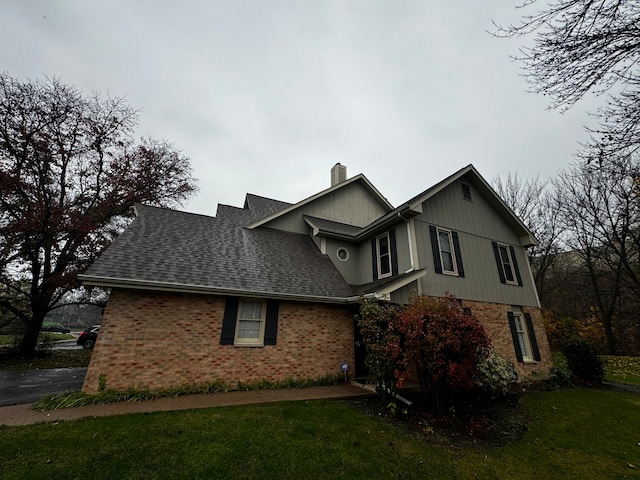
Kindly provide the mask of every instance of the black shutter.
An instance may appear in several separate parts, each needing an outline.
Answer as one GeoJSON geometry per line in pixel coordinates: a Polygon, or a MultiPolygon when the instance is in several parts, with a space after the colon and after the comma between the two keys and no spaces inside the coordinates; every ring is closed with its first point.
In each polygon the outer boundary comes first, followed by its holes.
{"type": "Polygon", "coordinates": [[[454,250],[457,268],[458,276],[464,277],[464,269],[462,261],[458,237],[458,233],[456,231],[452,231],[453,246],[454,250]]]}
{"type": "Polygon", "coordinates": [[[513,312],[509,311],[507,314],[513,342],[517,360],[519,362],[523,362],[523,356],[520,348],[513,312]]]}
{"type": "Polygon", "coordinates": [[[389,244],[391,259],[392,275],[394,276],[398,274],[398,263],[396,245],[396,240],[395,229],[391,229],[389,232],[389,240],[390,246],[389,244]]]}
{"type": "Polygon", "coordinates": [[[267,305],[266,318],[264,338],[264,345],[276,345],[277,332],[278,320],[278,316],[279,304],[277,300],[267,300],[267,305]]]}
{"type": "Polygon", "coordinates": [[[513,247],[514,246],[509,246],[511,257],[513,262],[513,266],[515,271],[516,278],[519,286],[523,286],[522,280],[518,266],[517,260],[515,255],[515,251],[513,247]]]}
{"type": "Polygon", "coordinates": [[[372,259],[373,277],[373,281],[377,280],[378,278],[377,255],[377,241],[375,237],[371,240],[372,259]]]}
{"type": "Polygon", "coordinates": [[[432,251],[434,263],[434,269],[436,273],[442,273],[442,265],[441,263],[439,247],[437,231],[435,227],[430,225],[429,227],[431,240],[432,251]]]}
{"type": "Polygon", "coordinates": [[[237,297],[227,297],[225,303],[225,309],[223,318],[222,331],[220,342],[223,345],[234,345],[235,330],[238,310],[239,300],[237,297]]]}
{"type": "Polygon", "coordinates": [[[498,247],[498,244],[492,240],[492,244],[499,276],[500,280],[500,282],[504,284],[506,283],[506,279],[504,274],[503,267],[498,247]]]}
{"type": "Polygon", "coordinates": [[[529,313],[524,313],[524,315],[529,335],[529,339],[533,352],[535,361],[540,361],[541,358],[536,338],[531,317],[529,313]]]}

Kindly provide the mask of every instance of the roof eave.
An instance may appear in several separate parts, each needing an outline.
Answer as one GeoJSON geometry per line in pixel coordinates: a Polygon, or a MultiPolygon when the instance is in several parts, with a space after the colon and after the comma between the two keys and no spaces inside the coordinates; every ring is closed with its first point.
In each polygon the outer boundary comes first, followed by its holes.
{"type": "Polygon", "coordinates": [[[79,275],[78,278],[84,285],[111,288],[160,291],[178,293],[186,293],[263,298],[282,300],[291,300],[309,302],[340,304],[350,304],[357,303],[363,297],[357,296],[334,297],[326,296],[306,295],[277,292],[256,291],[198,285],[179,284],[164,282],[87,275],[79,275]]]}

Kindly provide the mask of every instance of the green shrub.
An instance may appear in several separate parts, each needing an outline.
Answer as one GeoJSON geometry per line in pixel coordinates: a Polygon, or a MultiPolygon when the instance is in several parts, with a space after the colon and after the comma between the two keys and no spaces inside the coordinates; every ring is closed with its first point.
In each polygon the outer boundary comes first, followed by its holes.
{"type": "Polygon", "coordinates": [[[488,393],[494,395],[503,395],[507,393],[510,387],[517,379],[517,375],[513,363],[500,356],[495,349],[488,349],[488,354],[482,357],[477,366],[475,377],[475,384],[488,393]]]}
{"type": "Polygon", "coordinates": [[[604,369],[603,364],[593,348],[585,341],[579,339],[575,339],[564,344],[562,348],[562,352],[566,359],[568,368],[576,378],[581,380],[601,383],[604,377],[604,369]]]}
{"type": "Polygon", "coordinates": [[[573,388],[574,386],[568,373],[562,370],[555,367],[551,367],[549,375],[549,381],[551,385],[557,388],[573,388]]]}

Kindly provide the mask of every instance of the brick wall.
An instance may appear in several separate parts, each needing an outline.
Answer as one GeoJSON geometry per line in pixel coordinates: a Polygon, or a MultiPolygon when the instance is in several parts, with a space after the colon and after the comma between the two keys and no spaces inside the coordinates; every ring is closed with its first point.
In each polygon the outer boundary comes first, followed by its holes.
{"type": "Polygon", "coordinates": [[[215,296],[160,293],[113,289],[102,322],[101,328],[83,386],[83,392],[92,393],[97,392],[100,374],[106,375],[107,388],[125,389],[129,387],[156,389],[188,384],[220,380],[230,383],[260,380],[281,380],[290,377],[306,379],[340,373],[340,362],[354,363],[353,315],[348,309],[322,304],[280,301],[277,345],[261,347],[235,347],[231,345],[219,345],[225,302],[224,298],[215,296]]]}
{"type": "Polygon", "coordinates": [[[520,378],[541,376],[545,377],[549,374],[549,369],[553,366],[550,349],[540,309],[533,307],[522,307],[523,313],[530,313],[541,358],[540,362],[517,362],[515,351],[508,320],[507,312],[513,309],[511,305],[483,302],[468,301],[464,299],[461,306],[470,308],[472,314],[480,320],[492,342],[492,346],[505,358],[513,362],[520,378]]]}

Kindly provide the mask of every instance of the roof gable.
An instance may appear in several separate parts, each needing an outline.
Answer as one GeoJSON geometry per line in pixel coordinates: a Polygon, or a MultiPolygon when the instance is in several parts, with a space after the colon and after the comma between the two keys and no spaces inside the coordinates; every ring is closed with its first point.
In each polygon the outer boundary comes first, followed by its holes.
{"type": "Polygon", "coordinates": [[[421,208],[422,204],[430,199],[459,180],[463,179],[471,184],[485,199],[494,210],[520,238],[521,245],[525,247],[538,245],[538,241],[532,232],[520,219],[479,173],[472,164],[468,165],[411,199],[396,210],[412,210],[416,211],[421,208]]]}
{"type": "Polygon", "coordinates": [[[328,196],[342,189],[346,189],[356,183],[361,185],[369,193],[372,202],[375,202],[381,206],[384,211],[389,211],[393,210],[393,206],[388,201],[369,181],[364,175],[360,174],[322,191],[284,209],[274,213],[247,226],[247,228],[252,229],[262,226],[266,226],[271,222],[281,217],[304,207],[328,196]]]}

